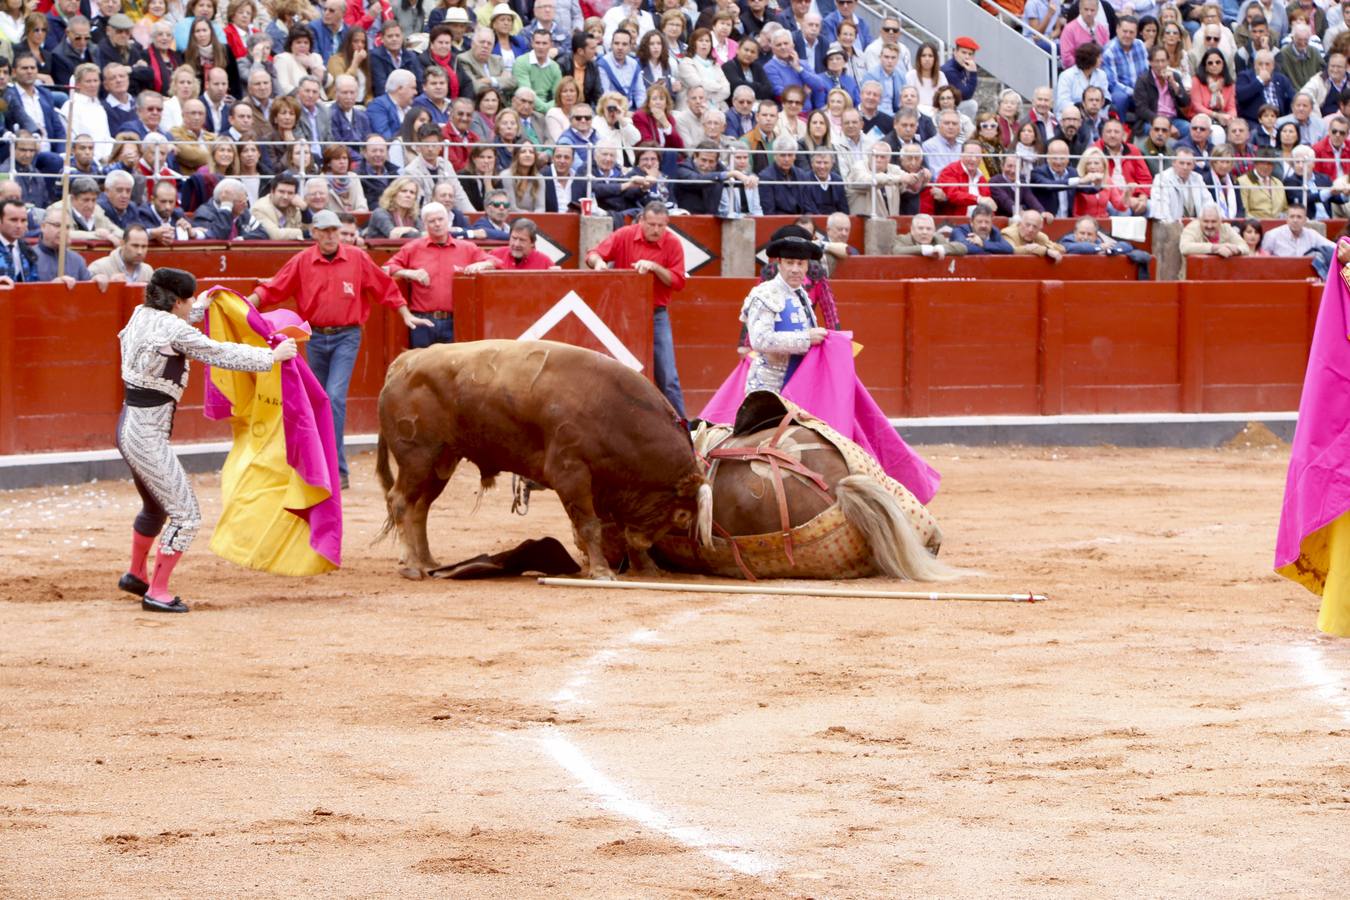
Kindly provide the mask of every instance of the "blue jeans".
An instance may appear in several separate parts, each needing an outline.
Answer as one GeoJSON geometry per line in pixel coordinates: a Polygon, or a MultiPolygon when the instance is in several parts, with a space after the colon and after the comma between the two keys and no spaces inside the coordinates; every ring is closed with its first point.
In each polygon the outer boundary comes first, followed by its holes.
{"type": "Polygon", "coordinates": [[[1321,281],[1325,281],[1335,256],[1335,247],[1322,247],[1310,251],[1312,267],[1321,281]]]}
{"type": "MultiPolygon", "coordinates": [[[[454,337],[453,316],[443,319],[432,319],[434,325],[430,327],[424,326],[417,326],[410,330],[409,342],[410,348],[424,348],[439,343],[454,343],[454,337]]],[[[431,317],[416,313],[426,318],[431,317]]]]}
{"type": "Polygon", "coordinates": [[[332,413],[335,437],[339,458],[340,473],[344,478],[349,474],[344,444],[344,431],[349,385],[363,335],[359,326],[351,326],[333,334],[325,334],[315,331],[309,340],[307,354],[309,366],[329,397],[332,413]]]}
{"type": "Polygon", "coordinates": [[[672,405],[681,419],[687,418],[683,401],[682,392],[676,367],[672,333],[667,309],[663,307],[655,310],[653,318],[653,374],[656,385],[672,405]]]}

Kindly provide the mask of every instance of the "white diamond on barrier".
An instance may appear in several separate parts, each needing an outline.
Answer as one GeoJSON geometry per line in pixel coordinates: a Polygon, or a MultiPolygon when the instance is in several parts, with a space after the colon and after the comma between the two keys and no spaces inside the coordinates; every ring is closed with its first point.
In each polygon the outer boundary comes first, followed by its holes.
{"type": "Polygon", "coordinates": [[[565,249],[552,241],[544,234],[541,232],[536,235],[536,249],[548,257],[552,265],[558,265],[570,255],[565,249]]]}
{"type": "Polygon", "coordinates": [[[686,274],[693,274],[700,268],[710,262],[714,258],[703,247],[689,239],[676,227],[672,226],[668,229],[678,237],[682,245],[684,254],[685,270],[686,274]]]}
{"type": "Polygon", "coordinates": [[[570,314],[575,316],[596,338],[614,358],[622,364],[636,371],[642,371],[644,366],[631,352],[585,301],[574,291],[570,291],[529,328],[519,336],[518,340],[539,340],[570,314]]]}

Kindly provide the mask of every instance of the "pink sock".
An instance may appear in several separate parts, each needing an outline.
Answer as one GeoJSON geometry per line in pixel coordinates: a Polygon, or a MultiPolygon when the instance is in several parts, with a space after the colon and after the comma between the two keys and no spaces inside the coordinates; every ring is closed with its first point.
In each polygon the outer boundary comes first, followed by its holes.
{"type": "Polygon", "coordinates": [[[155,566],[150,590],[147,595],[154,599],[169,602],[173,600],[173,595],[168,588],[168,582],[175,566],[182,557],[183,553],[166,554],[161,550],[156,553],[155,566]]]}
{"type": "Polygon", "coordinates": [[[155,540],[155,536],[147,536],[133,530],[133,536],[131,560],[128,572],[143,581],[149,581],[148,562],[148,556],[155,540]]]}

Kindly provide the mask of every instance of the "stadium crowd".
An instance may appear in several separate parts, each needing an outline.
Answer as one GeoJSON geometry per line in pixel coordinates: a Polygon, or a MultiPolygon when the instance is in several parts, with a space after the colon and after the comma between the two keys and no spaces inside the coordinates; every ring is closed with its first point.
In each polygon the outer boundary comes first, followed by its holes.
{"type": "Polygon", "coordinates": [[[899,18],[863,21],[853,0],[517,0],[499,2],[396,0],[228,0],[0,0],[0,163],[10,176],[0,187],[0,279],[33,280],[52,270],[63,217],[55,204],[69,175],[72,237],[117,243],[112,277],[137,271],[145,256],[123,248],[198,239],[301,239],[325,209],[364,227],[354,240],[421,236],[423,205],[436,201],[450,213],[453,236],[507,242],[514,216],[582,209],[622,220],[658,201],[674,214],[918,216],[894,251],[932,256],[991,253],[1128,255],[1147,277],[1149,254],[1100,231],[1096,219],[1124,216],[1188,224],[1178,243],[1182,253],[1312,255],[1324,275],[1331,244],[1306,221],[1345,217],[1350,200],[1350,0],[1076,0],[998,0],[1019,17],[1025,36],[1058,56],[1063,71],[1027,98],[1006,89],[981,106],[977,42],[958,37],[945,61],[936,45],[907,36],[899,18]],[[1050,241],[1044,224],[1070,216],[1078,220],[1067,240],[1050,241]],[[966,220],[955,228],[938,227],[943,217],[966,220]]]}

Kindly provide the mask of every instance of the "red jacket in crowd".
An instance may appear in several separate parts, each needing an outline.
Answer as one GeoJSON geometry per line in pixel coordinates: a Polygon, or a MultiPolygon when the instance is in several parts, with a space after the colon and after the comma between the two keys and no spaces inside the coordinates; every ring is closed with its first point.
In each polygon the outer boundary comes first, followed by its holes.
{"type": "Polygon", "coordinates": [[[1333,180],[1341,174],[1350,174],[1350,142],[1343,141],[1339,151],[1332,146],[1329,136],[1312,145],[1317,161],[1314,166],[1314,171],[1327,176],[1333,180]]]}
{"type": "Polygon", "coordinates": [[[946,200],[941,202],[933,201],[933,214],[940,215],[965,216],[974,205],[982,198],[991,198],[988,178],[980,171],[973,179],[959,160],[944,168],[933,181],[932,187],[941,189],[946,194],[946,200]]]}

